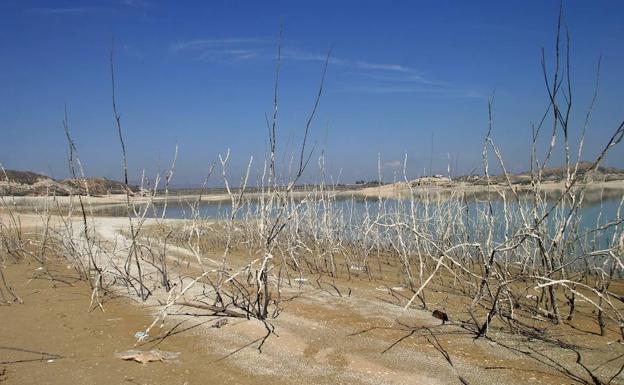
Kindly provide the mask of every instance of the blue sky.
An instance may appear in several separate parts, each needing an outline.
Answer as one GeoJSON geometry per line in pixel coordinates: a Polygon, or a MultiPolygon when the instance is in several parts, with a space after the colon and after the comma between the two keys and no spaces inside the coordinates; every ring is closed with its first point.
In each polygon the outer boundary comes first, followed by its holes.
{"type": "MultiPolygon", "coordinates": [[[[381,153],[384,179],[393,180],[407,151],[409,177],[422,175],[432,159],[434,172],[445,172],[449,159],[459,174],[481,169],[481,149],[487,126],[487,99],[494,92],[494,137],[511,169],[519,172],[528,168],[530,126],[542,116],[547,100],[540,65],[540,49],[545,48],[551,65],[559,1],[254,1],[166,2],[139,0],[100,2],[3,0],[0,4],[0,162],[7,168],[38,171],[57,177],[67,177],[66,145],[61,125],[65,103],[68,107],[71,129],[87,174],[121,178],[121,157],[113,119],[108,55],[114,37],[118,86],[118,104],[128,147],[131,175],[135,180],[144,168],[150,175],[170,164],[176,142],[180,150],[175,181],[179,185],[200,184],[209,164],[231,149],[230,175],[237,179],[253,154],[253,176],[260,172],[268,141],[264,115],[271,110],[278,33],[283,23],[283,56],[279,93],[279,145],[286,162],[299,140],[316,95],[327,50],[333,49],[319,110],[311,130],[311,142],[326,154],[327,172],[345,183],[377,176],[377,153],[381,153]]],[[[624,3],[619,1],[569,1],[565,2],[565,18],[570,28],[574,101],[573,130],[578,133],[590,102],[598,57],[603,56],[599,94],[587,138],[585,158],[590,158],[624,117],[623,99],[624,77],[621,67],[624,57],[624,3]]],[[[624,168],[624,152],[619,148],[608,157],[607,164],[624,168]]],[[[318,174],[316,159],[306,178],[313,181],[318,174]]]]}

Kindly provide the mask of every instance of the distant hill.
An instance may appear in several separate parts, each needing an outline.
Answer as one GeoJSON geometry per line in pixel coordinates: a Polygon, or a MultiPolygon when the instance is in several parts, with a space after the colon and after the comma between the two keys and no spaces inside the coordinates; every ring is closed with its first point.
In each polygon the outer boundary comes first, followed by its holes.
{"type": "MultiPolygon", "coordinates": [[[[6,173],[0,173],[0,195],[32,196],[47,195],[57,195],[61,196],[74,195],[86,195],[88,186],[88,193],[93,196],[99,196],[111,194],[125,194],[126,190],[124,183],[103,178],[70,179],[60,180],[56,180],[48,176],[27,171],[6,170],[6,173]]],[[[133,194],[140,190],[135,186],[128,186],[129,191],[133,194]]]]}
{"type": "MultiPolygon", "coordinates": [[[[604,167],[600,166],[595,170],[591,172],[591,175],[587,175],[593,163],[588,162],[580,162],[578,168],[579,176],[591,178],[596,181],[603,181],[620,180],[624,179],[624,169],[620,169],[613,167],[604,167]]],[[[555,182],[565,180],[567,173],[566,167],[555,167],[551,168],[545,168],[542,172],[542,182],[555,182]]],[[[453,179],[454,181],[471,183],[476,185],[487,184],[487,182],[482,175],[470,175],[468,176],[461,176],[453,179]]],[[[515,184],[527,184],[531,183],[531,173],[527,171],[517,174],[509,174],[510,180],[515,184]]],[[[495,184],[499,183],[506,184],[506,179],[504,175],[497,175],[490,178],[490,182],[495,184]]],[[[572,172],[574,165],[571,165],[572,172]]]]}
{"type": "MultiPolygon", "coordinates": [[[[544,169],[543,174],[543,178],[550,180],[552,179],[557,180],[561,180],[565,179],[566,175],[566,167],[557,167],[555,168],[548,168],[544,169]]],[[[593,172],[597,175],[624,175],[624,170],[613,167],[606,167],[600,166],[593,172]]],[[[580,162],[578,168],[578,172],[582,175],[589,171],[593,163],[587,162],[580,162]]],[[[530,176],[530,172],[526,172],[521,174],[522,175],[530,176]]]]}
{"type": "MultiPolygon", "coordinates": [[[[124,183],[118,181],[110,180],[106,178],[86,178],[86,184],[88,187],[90,195],[126,194],[126,187],[124,183]]],[[[82,189],[85,193],[85,179],[68,179],[60,182],[66,186],[70,186],[75,189],[82,189]]],[[[139,191],[138,186],[129,185],[128,189],[131,193],[135,193],[139,191]]]]}
{"type": "Polygon", "coordinates": [[[32,172],[28,171],[24,171],[6,170],[6,176],[4,173],[0,173],[0,180],[4,181],[8,178],[9,181],[18,183],[23,184],[29,184],[31,185],[39,181],[48,180],[54,180],[46,175],[39,174],[32,172]]]}

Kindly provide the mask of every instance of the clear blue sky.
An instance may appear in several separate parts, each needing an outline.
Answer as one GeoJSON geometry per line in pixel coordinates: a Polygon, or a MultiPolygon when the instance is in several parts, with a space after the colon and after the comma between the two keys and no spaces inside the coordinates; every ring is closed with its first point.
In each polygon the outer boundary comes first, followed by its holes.
{"type": "MultiPolygon", "coordinates": [[[[69,109],[71,129],[88,174],[121,178],[121,157],[113,120],[108,56],[114,36],[118,84],[118,103],[127,142],[132,179],[136,179],[144,167],[151,174],[170,163],[176,142],[181,146],[175,181],[178,185],[200,184],[207,166],[230,147],[232,177],[240,176],[250,155],[254,156],[254,175],[261,167],[268,140],[264,114],[271,111],[276,49],[280,23],[284,25],[283,56],[280,89],[279,146],[289,154],[288,141],[298,142],[316,94],[326,52],[333,46],[333,58],[328,69],[325,90],[310,138],[326,151],[328,171],[346,183],[377,177],[377,154],[381,152],[385,180],[392,179],[405,152],[409,153],[409,177],[421,175],[430,163],[432,138],[434,172],[445,171],[449,155],[462,173],[480,168],[482,142],[487,126],[487,98],[496,90],[494,105],[494,135],[512,171],[527,169],[530,125],[539,119],[547,103],[540,66],[540,50],[544,46],[551,64],[559,1],[206,1],[162,2],[154,0],[134,0],[102,2],[3,0],[0,4],[0,160],[6,168],[39,171],[58,177],[67,177],[66,146],[61,123],[65,103],[69,109]]],[[[586,157],[590,157],[624,117],[622,90],[624,86],[624,1],[565,1],[565,17],[571,33],[575,117],[573,129],[578,132],[591,97],[597,60],[602,54],[602,70],[598,101],[588,133],[586,157]]],[[[608,165],[624,167],[624,152],[620,147],[608,159],[608,165]]],[[[317,169],[315,161],[308,177],[313,179],[317,169]]]]}

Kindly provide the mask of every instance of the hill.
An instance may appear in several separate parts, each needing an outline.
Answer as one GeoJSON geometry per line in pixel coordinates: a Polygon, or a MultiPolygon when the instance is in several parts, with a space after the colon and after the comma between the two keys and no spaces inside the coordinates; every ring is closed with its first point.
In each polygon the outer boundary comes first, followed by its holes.
{"type": "MultiPolygon", "coordinates": [[[[613,167],[605,167],[599,166],[596,170],[589,172],[593,163],[587,162],[580,162],[578,166],[578,173],[580,178],[583,179],[598,181],[603,181],[624,180],[624,169],[620,169],[613,167]]],[[[565,167],[555,167],[551,168],[545,168],[542,172],[542,182],[557,182],[566,180],[567,171],[565,167]]],[[[464,182],[476,185],[487,185],[487,180],[481,175],[469,175],[455,178],[454,181],[460,182],[464,182]]],[[[508,174],[512,183],[520,185],[531,183],[531,172],[526,171],[518,174],[508,174]]],[[[490,177],[490,183],[495,184],[508,184],[504,175],[496,175],[490,177]]]]}
{"type": "MultiPolygon", "coordinates": [[[[75,179],[56,180],[48,176],[28,171],[6,170],[6,173],[0,173],[0,195],[32,196],[49,195],[65,196],[70,195],[86,195],[88,190],[89,194],[93,196],[99,196],[113,194],[125,194],[126,188],[124,183],[104,178],[97,178],[75,179]]],[[[129,191],[133,194],[140,190],[135,186],[128,186],[129,191]]]]}

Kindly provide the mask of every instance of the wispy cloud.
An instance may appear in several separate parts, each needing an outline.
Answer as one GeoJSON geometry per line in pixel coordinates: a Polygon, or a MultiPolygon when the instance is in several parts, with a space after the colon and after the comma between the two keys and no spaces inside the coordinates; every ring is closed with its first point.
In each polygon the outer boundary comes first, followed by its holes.
{"type": "MultiPolygon", "coordinates": [[[[479,92],[459,87],[449,82],[436,79],[427,76],[421,71],[403,64],[353,59],[331,55],[328,64],[349,69],[351,74],[357,78],[358,85],[342,87],[341,91],[351,92],[387,94],[392,93],[418,93],[435,95],[445,97],[483,98],[479,92]]],[[[171,44],[169,48],[174,54],[191,54],[200,60],[213,61],[232,61],[256,59],[274,59],[276,54],[275,40],[266,38],[256,38],[226,37],[188,40],[171,44]]],[[[327,54],[311,52],[296,48],[291,46],[282,46],[282,60],[299,61],[324,62],[327,58],[327,54]]]]}
{"type": "Polygon", "coordinates": [[[400,85],[367,85],[344,88],[342,91],[347,92],[378,94],[395,94],[399,93],[420,94],[426,94],[431,96],[465,98],[477,98],[484,99],[485,95],[475,90],[453,86],[439,87],[404,86],[399,84],[400,85]]]}
{"type": "Polygon", "coordinates": [[[175,53],[191,52],[202,60],[232,59],[237,60],[243,60],[257,57],[265,53],[268,40],[257,38],[222,38],[220,39],[197,39],[175,43],[170,46],[170,50],[175,53]]]}
{"type": "Polygon", "coordinates": [[[362,75],[374,81],[385,83],[417,84],[424,86],[441,87],[453,87],[453,84],[449,82],[430,78],[423,74],[417,73],[413,70],[408,73],[392,73],[376,71],[368,71],[362,75]]]}
{"type": "MultiPolygon", "coordinates": [[[[236,59],[245,58],[275,58],[275,43],[272,39],[256,38],[231,38],[207,39],[197,39],[179,42],[170,45],[171,51],[175,53],[192,52],[196,54],[198,58],[203,59],[228,57],[236,59]]],[[[377,63],[359,60],[353,60],[330,55],[329,64],[376,72],[387,72],[409,74],[415,77],[418,71],[399,64],[377,63]]],[[[327,54],[314,53],[285,46],[282,50],[282,59],[287,60],[324,62],[327,58],[327,54]]]]}
{"type": "MultiPolygon", "coordinates": [[[[388,72],[411,73],[418,73],[416,70],[399,64],[377,63],[370,62],[359,60],[353,60],[331,56],[329,62],[330,64],[350,67],[363,70],[371,70],[375,72],[388,72]]],[[[287,59],[309,61],[321,61],[323,62],[327,59],[327,55],[311,53],[292,49],[284,49],[283,57],[287,59]]]]}
{"type": "Polygon", "coordinates": [[[362,61],[355,61],[355,67],[363,69],[378,70],[396,72],[407,73],[411,73],[416,72],[415,70],[404,66],[399,64],[391,64],[373,63],[362,61]]]}
{"type": "MultiPolygon", "coordinates": [[[[451,83],[428,78],[423,75],[419,70],[404,65],[398,64],[381,63],[358,60],[354,60],[332,56],[329,60],[329,64],[341,66],[359,70],[358,74],[374,81],[386,84],[415,84],[426,85],[432,87],[452,87],[451,83]]],[[[328,57],[325,55],[312,53],[304,51],[289,49],[284,49],[281,57],[292,60],[324,62],[328,57]]],[[[414,92],[415,88],[393,87],[378,88],[388,93],[393,92],[414,92]]],[[[426,92],[425,88],[420,88],[422,92],[426,92]]]]}
{"type": "Polygon", "coordinates": [[[256,58],[261,54],[258,51],[250,49],[227,49],[225,50],[205,50],[199,55],[199,59],[206,61],[222,60],[226,60],[230,59],[235,60],[246,60],[256,58]]]}
{"type": "MultiPolygon", "coordinates": [[[[327,54],[313,53],[291,48],[284,48],[282,51],[282,58],[288,60],[304,61],[308,61],[325,62],[327,59],[327,54]]],[[[341,66],[345,66],[349,64],[347,60],[332,56],[330,55],[329,64],[341,66]]]]}
{"type": "Polygon", "coordinates": [[[207,49],[220,48],[225,48],[237,45],[249,45],[267,42],[263,39],[255,38],[218,38],[216,39],[197,39],[180,42],[171,45],[170,47],[173,52],[178,52],[187,50],[190,51],[199,51],[207,49]]]}

